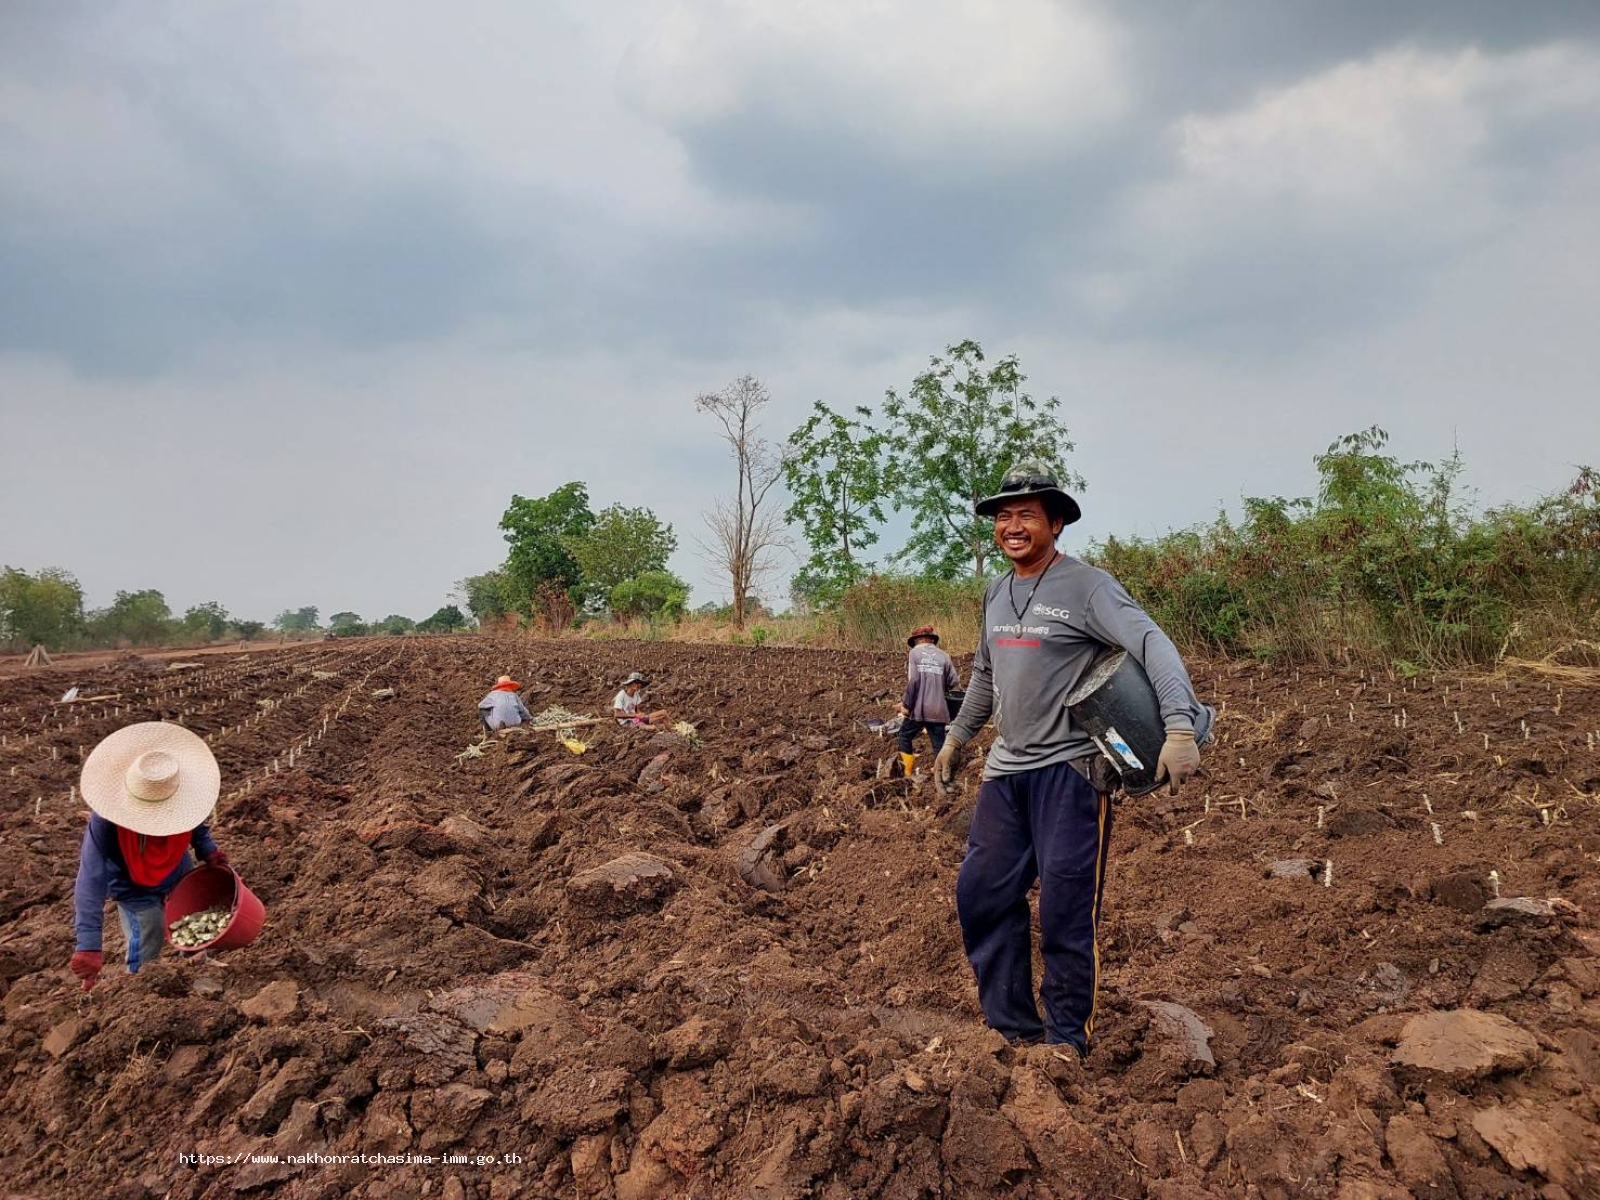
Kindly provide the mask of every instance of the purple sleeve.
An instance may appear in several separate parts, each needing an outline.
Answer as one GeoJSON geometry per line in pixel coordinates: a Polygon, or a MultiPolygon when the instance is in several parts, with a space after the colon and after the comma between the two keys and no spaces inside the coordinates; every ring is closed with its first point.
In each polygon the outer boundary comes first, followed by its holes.
{"type": "Polygon", "coordinates": [[[903,695],[901,704],[909,711],[914,710],[914,704],[918,687],[917,681],[915,675],[908,682],[903,695]]]}
{"type": "Polygon", "coordinates": [[[211,833],[208,821],[195,828],[191,836],[191,843],[197,855],[202,861],[211,854],[215,853],[218,847],[211,833]]]}
{"type": "Polygon", "coordinates": [[[960,685],[959,675],[951,658],[947,654],[944,665],[944,681],[946,692],[958,690],[960,685]]]}
{"type": "Polygon", "coordinates": [[[92,822],[86,826],[80,854],[80,865],[74,891],[76,950],[101,951],[104,909],[107,892],[107,865],[105,857],[93,836],[92,822]]]}

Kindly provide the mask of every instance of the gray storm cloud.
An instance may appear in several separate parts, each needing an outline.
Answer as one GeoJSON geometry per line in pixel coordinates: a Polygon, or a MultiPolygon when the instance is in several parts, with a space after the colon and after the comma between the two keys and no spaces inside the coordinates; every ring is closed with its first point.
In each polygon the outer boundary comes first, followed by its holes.
{"type": "Polygon", "coordinates": [[[708,599],[720,584],[688,548],[723,469],[691,399],[751,370],[772,387],[771,434],[786,434],[814,400],[871,403],[951,341],[975,335],[993,352],[1019,351],[1036,392],[1061,394],[1091,489],[1085,537],[1186,525],[1246,492],[1305,491],[1311,454],[1349,428],[1384,422],[1407,457],[1438,456],[1459,439],[1486,500],[1515,499],[1555,486],[1600,443],[1592,396],[1600,299],[1600,13],[1586,6],[1253,4],[1221,6],[1028,3],[485,5],[452,15],[373,2],[355,5],[12,5],[0,22],[0,562],[74,567],[100,604],[118,587],[162,586],[178,606],[214,597],[255,616],[298,604],[422,615],[463,575],[498,561],[497,517],[507,498],[586,478],[596,499],[652,505],[680,531],[679,568],[708,599]],[[144,535],[153,512],[179,515],[155,545],[144,535]]]}

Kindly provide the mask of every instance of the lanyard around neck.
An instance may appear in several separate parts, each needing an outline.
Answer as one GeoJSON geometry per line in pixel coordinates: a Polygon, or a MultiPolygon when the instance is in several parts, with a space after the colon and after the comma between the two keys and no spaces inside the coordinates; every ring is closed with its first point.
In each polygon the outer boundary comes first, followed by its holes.
{"type": "Polygon", "coordinates": [[[1046,566],[1040,573],[1023,604],[1019,609],[1015,602],[1014,584],[1016,575],[1013,567],[1008,582],[1008,598],[1015,617],[1020,622],[1025,614],[1031,606],[1035,595],[1046,574],[1056,561],[1062,557],[1059,551],[1055,551],[1046,566]]]}

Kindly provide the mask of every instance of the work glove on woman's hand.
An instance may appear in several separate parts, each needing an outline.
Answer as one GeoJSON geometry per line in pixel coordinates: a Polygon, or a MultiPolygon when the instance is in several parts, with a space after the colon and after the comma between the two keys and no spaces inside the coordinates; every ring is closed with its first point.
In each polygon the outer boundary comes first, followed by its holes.
{"type": "Polygon", "coordinates": [[[81,950],[74,953],[69,964],[70,970],[83,981],[82,988],[86,991],[91,989],[95,984],[103,966],[103,952],[81,950]]]}
{"type": "Polygon", "coordinates": [[[934,768],[935,780],[942,786],[948,787],[953,781],[961,762],[963,742],[952,736],[947,736],[945,743],[936,758],[934,768]]]}
{"type": "Polygon", "coordinates": [[[221,868],[228,868],[230,864],[230,859],[224,850],[218,848],[203,857],[203,861],[206,865],[221,868]]]}
{"type": "Polygon", "coordinates": [[[1200,765],[1200,755],[1194,730],[1167,730],[1166,739],[1158,760],[1156,776],[1158,785],[1163,778],[1168,780],[1170,793],[1175,795],[1182,784],[1197,771],[1200,765]]]}

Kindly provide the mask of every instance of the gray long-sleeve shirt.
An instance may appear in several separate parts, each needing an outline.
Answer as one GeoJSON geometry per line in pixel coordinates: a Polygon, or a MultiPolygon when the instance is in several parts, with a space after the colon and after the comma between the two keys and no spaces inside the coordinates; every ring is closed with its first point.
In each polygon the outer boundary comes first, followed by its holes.
{"type": "Polygon", "coordinates": [[[912,720],[925,723],[944,724],[949,722],[950,716],[946,694],[959,687],[959,676],[949,655],[933,643],[923,643],[911,648],[908,657],[907,683],[902,702],[912,720]]]}
{"type": "Polygon", "coordinates": [[[490,691],[480,702],[479,710],[487,725],[494,730],[518,726],[525,720],[531,720],[531,713],[516,692],[498,688],[490,691]]]}
{"type": "Polygon", "coordinates": [[[969,741],[993,714],[999,732],[985,764],[986,779],[1027,771],[1097,753],[1097,746],[1073,720],[1064,703],[1099,652],[1108,646],[1125,648],[1143,666],[1157,694],[1166,729],[1193,730],[1203,711],[1175,645],[1111,575],[1064,554],[1041,576],[1024,579],[1008,574],[989,587],[984,601],[984,626],[971,671],[965,700],[949,734],[962,742],[969,741]],[[1015,607],[1025,606],[1020,618],[1015,607]]]}

